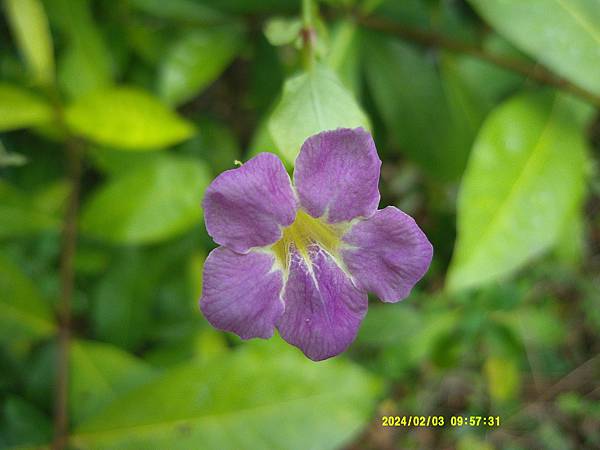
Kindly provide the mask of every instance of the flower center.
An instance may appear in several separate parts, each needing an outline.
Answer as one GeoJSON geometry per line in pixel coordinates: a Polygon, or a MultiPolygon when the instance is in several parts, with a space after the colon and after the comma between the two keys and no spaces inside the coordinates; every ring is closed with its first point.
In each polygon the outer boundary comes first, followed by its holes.
{"type": "Polygon", "coordinates": [[[272,248],[280,264],[286,269],[289,267],[291,250],[292,246],[305,260],[310,265],[309,247],[316,244],[331,254],[335,254],[340,246],[345,227],[342,225],[330,225],[320,219],[314,218],[302,210],[298,210],[295,220],[290,226],[284,228],[282,238],[273,245],[272,248]]]}

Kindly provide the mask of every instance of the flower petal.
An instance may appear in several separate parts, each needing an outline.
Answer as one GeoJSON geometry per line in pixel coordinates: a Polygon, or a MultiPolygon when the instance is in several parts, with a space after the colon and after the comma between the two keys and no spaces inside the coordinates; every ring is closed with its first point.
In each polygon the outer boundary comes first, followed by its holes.
{"type": "Polygon", "coordinates": [[[302,350],[312,360],[322,360],[336,355],[344,351],[355,338],[360,324],[367,310],[367,294],[356,289],[349,278],[335,263],[331,257],[317,247],[312,247],[310,251],[312,264],[312,274],[305,261],[297,252],[292,254],[289,277],[284,292],[285,311],[278,323],[277,327],[283,339],[302,350]]]}
{"type": "Polygon", "coordinates": [[[266,253],[252,252],[242,255],[220,246],[210,253],[204,265],[202,293],[200,308],[209,322],[217,328],[235,333],[244,339],[256,337],[267,338],[272,337],[275,324],[283,312],[284,308],[280,295],[283,287],[283,275],[281,271],[272,271],[274,257],[266,253]]]}
{"type": "Polygon", "coordinates": [[[358,222],[343,237],[343,242],[353,247],[340,250],[343,260],[359,287],[374,293],[384,302],[395,302],[407,297],[413,287],[426,273],[431,262],[433,251],[432,246],[425,235],[415,222],[413,218],[394,207],[388,207],[376,212],[371,218],[358,222]]]}
{"type": "Polygon", "coordinates": [[[277,156],[267,153],[261,153],[238,168],[223,172],[207,188],[203,204],[206,226],[209,235],[219,244],[241,253],[247,252],[251,247],[258,247],[274,244],[282,235],[281,228],[289,225],[294,221],[297,208],[297,202],[287,172],[277,156]]]}
{"type": "Polygon", "coordinates": [[[294,180],[301,204],[308,213],[315,217],[322,217],[325,213],[329,223],[347,221],[359,216],[370,217],[377,208],[380,198],[378,184],[381,162],[379,158],[371,135],[361,127],[354,129],[340,129],[320,133],[309,138],[305,141],[296,161],[294,180]]]}

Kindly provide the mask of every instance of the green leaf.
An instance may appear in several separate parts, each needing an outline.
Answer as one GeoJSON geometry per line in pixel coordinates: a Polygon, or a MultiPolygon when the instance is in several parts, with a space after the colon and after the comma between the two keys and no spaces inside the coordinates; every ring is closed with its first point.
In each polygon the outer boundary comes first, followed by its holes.
{"type": "Polygon", "coordinates": [[[523,308],[509,312],[505,315],[501,316],[501,321],[505,323],[515,334],[521,337],[522,342],[537,349],[546,348],[554,348],[560,345],[568,334],[567,325],[559,312],[551,308],[536,305],[535,307],[527,306],[523,308]]]}
{"type": "Polygon", "coordinates": [[[40,84],[49,85],[54,82],[54,61],[51,35],[46,14],[41,0],[4,0],[8,19],[21,52],[29,67],[35,81],[40,84]]]}
{"type": "Polygon", "coordinates": [[[283,17],[271,17],[266,23],[263,28],[264,35],[271,45],[276,46],[289,45],[299,38],[300,32],[302,28],[302,23],[300,19],[296,17],[291,18],[283,17]]]}
{"type": "MultiPolygon", "coordinates": [[[[106,174],[111,176],[115,176],[127,173],[139,166],[151,162],[164,156],[161,152],[154,152],[150,151],[144,152],[136,152],[119,150],[109,147],[93,147],[89,149],[88,153],[92,160],[95,167],[106,174]]],[[[184,145],[192,142],[205,133],[202,133],[187,141],[184,145]]]]}
{"type": "Polygon", "coordinates": [[[494,450],[492,444],[481,438],[469,434],[467,435],[462,435],[458,438],[457,445],[457,450],[471,450],[475,449],[480,450],[494,450]]]}
{"type": "Polygon", "coordinates": [[[260,15],[260,13],[272,15],[279,14],[288,14],[297,12],[299,7],[298,0],[217,0],[201,0],[202,3],[218,5],[218,8],[229,13],[241,15],[246,14],[253,15],[251,14],[260,15]]]}
{"type": "MultiPolygon", "coordinates": [[[[512,92],[522,87],[525,81],[523,76],[493,64],[468,55],[454,55],[453,60],[455,61],[454,68],[459,73],[460,77],[473,93],[483,101],[486,111],[490,110],[499,102],[504,99],[512,92]]],[[[480,43],[486,52],[513,59],[526,59],[523,55],[497,34],[490,34],[480,43]]]]}
{"type": "Polygon", "coordinates": [[[458,201],[458,239],[448,278],[448,287],[454,290],[477,285],[506,276],[554,244],[568,216],[583,194],[585,175],[585,147],[583,124],[588,108],[565,96],[527,94],[509,100],[489,116],[478,137],[462,183],[458,201]]]}
{"type": "Polygon", "coordinates": [[[2,413],[4,419],[0,425],[0,445],[3,449],[6,446],[18,446],[42,444],[49,441],[52,436],[52,425],[50,419],[46,416],[33,405],[19,397],[11,396],[3,400],[2,413]]]}
{"type": "Polygon", "coordinates": [[[218,77],[234,58],[241,46],[242,34],[239,27],[233,26],[219,26],[221,27],[195,29],[183,35],[166,54],[160,69],[159,82],[159,90],[161,97],[171,104],[179,104],[194,97],[218,77]]]}
{"type": "Polygon", "coordinates": [[[520,49],[578,85],[600,95],[600,0],[469,0],[478,12],[496,29],[520,49]]]}
{"type": "Polygon", "coordinates": [[[270,118],[268,128],[275,143],[282,155],[289,163],[293,164],[301,146],[307,138],[322,131],[335,129],[341,127],[350,128],[359,127],[370,128],[369,120],[353,97],[346,89],[333,71],[325,66],[317,66],[309,72],[298,75],[286,81],[281,100],[270,118]]]}
{"type": "Polygon", "coordinates": [[[0,83],[0,131],[6,131],[38,125],[50,122],[53,117],[53,111],[49,104],[42,99],[22,88],[12,85],[4,83],[0,83]]]}
{"type": "Polygon", "coordinates": [[[60,219],[50,212],[37,206],[35,200],[25,193],[5,182],[0,179],[0,216],[2,219],[0,222],[0,240],[2,239],[25,236],[38,233],[47,230],[57,230],[60,225],[60,219]]]}
{"type": "Polygon", "coordinates": [[[163,273],[166,265],[174,265],[175,261],[167,258],[154,247],[152,251],[127,251],[117,254],[109,268],[101,279],[94,292],[94,305],[91,318],[95,335],[103,340],[127,349],[136,349],[148,334],[152,324],[152,314],[155,309],[153,303],[161,282],[163,273]]]}
{"type": "MultiPolygon", "coordinates": [[[[257,155],[262,152],[280,153],[268,129],[268,120],[262,120],[255,128],[246,157],[249,159],[257,155]]],[[[287,168],[293,168],[293,161],[289,162],[285,158],[283,162],[284,162],[287,168]]]]}
{"type": "Polygon", "coordinates": [[[188,159],[165,156],[149,162],[129,172],[111,179],[95,193],[85,206],[81,222],[82,231],[96,237],[117,243],[147,243],[166,239],[181,233],[198,223],[201,218],[200,202],[210,179],[208,171],[202,163],[188,159]]]}
{"type": "Polygon", "coordinates": [[[191,137],[195,131],[193,125],[186,120],[181,118],[156,99],[146,92],[136,88],[124,87],[119,87],[94,92],[82,98],[66,109],[66,120],[69,127],[76,133],[97,143],[127,150],[146,150],[167,147],[191,137]]]}
{"type": "Polygon", "coordinates": [[[16,265],[4,258],[0,258],[0,338],[4,344],[14,347],[22,347],[37,339],[45,337],[53,333],[55,329],[51,308],[41,297],[34,284],[16,265]]]}
{"type": "Polygon", "coordinates": [[[148,14],[161,18],[183,22],[187,23],[192,22],[196,24],[206,24],[218,22],[222,23],[225,19],[225,15],[213,9],[208,6],[193,0],[171,0],[167,2],[163,0],[131,0],[132,6],[148,14]]]}
{"type": "Polygon", "coordinates": [[[98,28],[94,22],[92,15],[90,0],[54,0],[53,7],[57,9],[53,14],[60,14],[64,25],[64,30],[68,38],[68,46],[59,62],[59,82],[64,91],[72,98],[76,98],[98,89],[106,87],[111,84],[114,70],[111,55],[98,28]]]}
{"type": "Polygon", "coordinates": [[[471,144],[484,113],[481,105],[469,90],[454,67],[450,58],[445,59],[440,74],[435,64],[411,46],[395,39],[370,35],[365,42],[365,64],[367,80],[375,102],[387,128],[401,150],[431,175],[443,181],[454,180],[461,175],[467,160],[471,144]]]}
{"type": "Polygon", "coordinates": [[[71,343],[70,358],[70,370],[69,401],[70,415],[75,425],[91,417],[97,412],[135,386],[148,381],[156,375],[153,368],[134,356],[114,346],[97,342],[75,341],[71,343]]]}
{"type": "Polygon", "coordinates": [[[354,93],[358,95],[360,90],[360,64],[358,40],[358,28],[355,22],[347,21],[338,21],[332,29],[331,40],[326,58],[327,65],[333,69],[339,76],[343,83],[354,93]]]}
{"type": "Polygon", "coordinates": [[[357,340],[359,344],[369,345],[375,347],[397,346],[398,342],[407,342],[415,332],[422,328],[421,318],[415,309],[409,305],[403,303],[397,306],[387,305],[378,306],[371,308],[360,330],[357,340]]]}
{"type": "Polygon", "coordinates": [[[202,133],[200,133],[180,146],[179,150],[184,154],[199,158],[205,161],[215,176],[226,170],[231,169],[235,167],[234,161],[241,158],[241,150],[237,138],[231,129],[220,123],[212,120],[203,119],[198,121],[198,126],[202,129],[202,133]]]}
{"type": "Polygon", "coordinates": [[[494,357],[488,357],[484,365],[484,371],[486,376],[489,392],[492,399],[499,401],[504,401],[516,397],[520,386],[520,370],[514,359],[494,357]]]}
{"type": "Polygon", "coordinates": [[[242,450],[264,448],[304,449],[308,448],[331,449],[343,447],[371,418],[375,398],[379,391],[379,383],[362,370],[343,360],[331,360],[316,364],[306,359],[296,350],[272,340],[268,342],[255,342],[246,345],[240,350],[202,364],[196,361],[167,372],[159,379],[129,393],[112,403],[101,413],[77,428],[71,438],[73,446],[91,449],[134,449],[145,448],[242,450]]]}

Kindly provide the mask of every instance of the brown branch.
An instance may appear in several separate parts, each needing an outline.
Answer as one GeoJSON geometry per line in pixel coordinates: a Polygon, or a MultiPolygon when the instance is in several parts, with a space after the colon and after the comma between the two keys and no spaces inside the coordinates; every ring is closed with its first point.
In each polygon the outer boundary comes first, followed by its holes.
{"type": "Polygon", "coordinates": [[[56,382],[54,413],[54,436],[53,449],[60,450],[65,448],[68,440],[68,396],[69,374],[69,358],[71,327],[71,307],[74,288],[74,260],[77,242],[77,219],[79,207],[81,176],[82,171],[81,162],[81,150],[78,142],[73,138],[69,137],[66,144],[66,148],[70,193],[63,223],[60,262],[60,277],[61,293],[58,313],[59,323],[56,382]]]}
{"type": "Polygon", "coordinates": [[[355,14],[356,21],[361,25],[367,28],[395,35],[403,39],[409,40],[425,46],[442,48],[449,51],[466,54],[519,74],[543,84],[549,85],[571,93],[600,108],[600,96],[578,86],[559,76],[539,65],[534,65],[521,60],[487,52],[480,47],[447,37],[437,33],[409,27],[380,17],[355,14]]]}

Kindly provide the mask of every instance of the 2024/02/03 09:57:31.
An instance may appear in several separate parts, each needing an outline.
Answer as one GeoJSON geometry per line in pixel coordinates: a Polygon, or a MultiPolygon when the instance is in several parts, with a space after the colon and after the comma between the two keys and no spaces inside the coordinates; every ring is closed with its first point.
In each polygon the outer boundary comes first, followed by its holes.
{"type": "Polygon", "coordinates": [[[381,425],[384,427],[440,427],[444,426],[459,427],[499,427],[501,421],[500,416],[451,416],[447,418],[444,416],[416,416],[410,415],[408,416],[382,416],[382,421],[381,425]]]}

